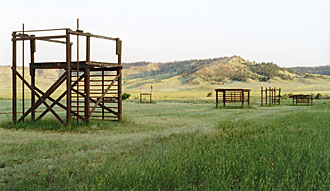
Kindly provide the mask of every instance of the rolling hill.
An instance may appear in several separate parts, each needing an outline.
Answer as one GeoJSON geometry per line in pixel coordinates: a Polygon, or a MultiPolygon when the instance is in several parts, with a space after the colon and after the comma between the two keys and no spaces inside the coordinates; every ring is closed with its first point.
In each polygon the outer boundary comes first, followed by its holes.
{"type": "MultiPolygon", "coordinates": [[[[162,80],[172,78],[176,76],[179,79],[184,83],[191,83],[193,84],[201,82],[207,82],[213,84],[219,84],[231,81],[240,81],[244,82],[253,80],[254,81],[264,82],[270,80],[291,80],[297,77],[305,77],[305,72],[297,72],[291,69],[282,68],[272,62],[266,63],[257,63],[248,61],[238,56],[233,56],[231,57],[227,57],[210,59],[194,60],[181,61],[164,63],[151,63],[146,62],[128,63],[124,64],[124,72],[127,80],[144,78],[145,79],[149,79],[162,80]]],[[[308,77],[316,77],[314,74],[308,77]]]]}
{"type": "Polygon", "coordinates": [[[330,65],[326,65],[328,66],[324,66],[308,67],[295,67],[289,68],[292,70],[294,70],[301,73],[319,74],[324,75],[330,75],[330,65]]]}
{"type": "MultiPolygon", "coordinates": [[[[319,74],[311,74],[305,72],[317,73],[311,70],[301,70],[294,68],[283,68],[271,62],[267,63],[257,63],[246,60],[239,56],[226,57],[209,59],[200,59],[170,62],[157,63],[149,62],[123,63],[123,77],[124,91],[130,93],[137,94],[141,86],[148,87],[152,84],[156,88],[155,91],[162,91],[161,98],[173,98],[173,92],[184,91],[189,91],[189,96],[193,95],[191,91],[198,92],[195,97],[199,97],[205,93],[204,91],[209,91],[216,87],[223,87],[227,86],[236,87],[246,87],[256,90],[263,86],[273,85],[277,87],[282,87],[297,92],[303,89],[310,89],[314,91],[326,91],[329,83],[330,76],[319,74]]],[[[9,66],[0,66],[0,97],[6,98],[11,96],[11,70],[9,66]]],[[[57,70],[37,70],[37,86],[45,90],[50,84],[54,82],[63,71],[57,70]]],[[[29,71],[26,67],[26,79],[30,81],[29,71]]],[[[59,92],[64,91],[64,86],[59,89],[59,92]]],[[[21,87],[21,82],[18,80],[18,87],[21,87]]],[[[186,97],[186,92],[179,96],[186,97]]],[[[21,67],[17,69],[21,73],[21,67]]]]}

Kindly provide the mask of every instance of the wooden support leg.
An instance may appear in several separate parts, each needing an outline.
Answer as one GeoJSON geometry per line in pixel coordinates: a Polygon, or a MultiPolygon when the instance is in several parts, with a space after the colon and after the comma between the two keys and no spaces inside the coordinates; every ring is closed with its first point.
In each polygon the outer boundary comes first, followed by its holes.
{"type": "Polygon", "coordinates": [[[85,80],[84,85],[85,95],[86,95],[84,99],[85,112],[84,115],[85,113],[85,122],[87,122],[87,124],[90,120],[89,112],[90,108],[90,103],[89,99],[90,95],[90,70],[87,66],[85,69],[85,80]]]}
{"type": "MultiPolygon", "coordinates": [[[[35,77],[34,60],[34,54],[36,50],[35,47],[35,40],[30,40],[30,62],[31,60],[30,68],[31,84],[32,88],[36,87],[35,86],[35,77]]],[[[31,108],[35,103],[35,96],[34,91],[31,91],[31,108]]],[[[35,119],[35,110],[32,110],[31,113],[31,120],[34,121],[35,119]]]]}
{"type": "Polygon", "coordinates": [[[218,91],[216,91],[216,109],[218,106],[218,91]]]}
{"type": "Polygon", "coordinates": [[[12,61],[13,62],[12,65],[12,120],[15,124],[17,121],[17,96],[17,84],[16,79],[17,81],[16,74],[16,40],[16,33],[13,33],[12,35],[13,39],[12,40],[13,44],[12,55],[13,56],[12,61]]]}
{"type": "Polygon", "coordinates": [[[263,106],[263,87],[261,87],[261,106],[263,106]]]}
{"type": "Polygon", "coordinates": [[[223,95],[223,105],[225,108],[226,100],[226,92],[224,90],[223,95]]]}
{"type": "Polygon", "coordinates": [[[244,106],[244,91],[242,89],[241,93],[242,97],[241,96],[242,105],[242,109],[244,106]]]}
{"type": "MultiPolygon", "coordinates": [[[[31,67],[30,68],[31,84],[32,89],[35,89],[35,69],[31,67]]],[[[31,108],[35,103],[35,92],[33,91],[31,91],[31,108]]],[[[34,108],[31,112],[31,120],[34,121],[35,119],[35,110],[34,108]]]]}
{"type": "Polygon", "coordinates": [[[69,125],[70,125],[71,121],[71,47],[70,36],[69,31],[66,31],[66,76],[66,89],[67,87],[66,104],[67,108],[66,113],[66,124],[69,125]]]}

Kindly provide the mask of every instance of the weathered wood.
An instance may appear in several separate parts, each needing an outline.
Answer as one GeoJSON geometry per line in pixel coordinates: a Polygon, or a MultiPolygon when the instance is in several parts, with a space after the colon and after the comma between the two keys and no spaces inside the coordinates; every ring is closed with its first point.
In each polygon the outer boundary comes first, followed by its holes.
{"type": "MultiPolygon", "coordinates": [[[[23,84],[25,84],[39,99],[40,101],[41,99],[42,104],[44,104],[45,105],[47,109],[49,109],[56,118],[63,124],[64,124],[64,122],[55,111],[51,108],[50,107],[46,102],[46,99],[43,97],[45,94],[42,96],[41,96],[36,92],[36,88],[35,87],[33,88],[20,74],[16,71],[15,70],[16,75],[22,80],[23,84]]],[[[26,117],[25,113],[20,119],[19,121],[24,121],[25,116],[26,117]]],[[[46,95],[45,97],[49,98],[50,97],[46,95]]],[[[39,91],[41,91],[40,89],[39,91]]],[[[33,105],[32,107],[34,107],[33,105]]]]}
{"type": "Polygon", "coordinates": [[[16,34],[14,31],[12,35],[13,36],[12,43],[13,43],[12,52],[12,87],[12,120],[15,124],[17,121],[17,86],[16,69],[17,68],[16,57],[17,59],[16,50],[17,46],[16,41],[16,34]]]}
{"type": "Polygon", "coordinates": [[[65,80],[65,77],[66,73],[64,73],[52,86],[48,89],[44,95],[39,98],[37,102],[33,105],[32,106],[29,110],[27,110],[19,120],[20,121],[26,117],[31,111],[32,110],[34,110],[40,106],[43,102],[45,100],[62,84],[65,80]]]}
{"type": "Polygon", "coordinates": [[[69,34],[78,35],[84,36],[97,38],[101,39],[112,40],[116,41],[118,38],[114,38],[100,35],[96,35],[89,33],[77,31],[68,30],[69,34]]]}
{"type": "MultiPolygon", "coordinates": [[[[47,107],[37,119],[40,119],[50,111],[62,124],[63,120],[55,113],[53,107],[56,106],[66,110],[66,124],[69,125],[71,121],[71,116],[77,116],[77,124],[81,118],[88,122],[95,110],[102,109],[102,114],[104,120],[107,115],[105,114],[111,114],[113,118],[121,119],[122,111],[122,101],[121,97],[122,91],[122,76],[121,72],[122,68],[121,62],[122,48],[122,41],[118,38],[107,37],[84,32],[77,27],[77,32],[67,28],[57,29],[33,30],[27,31],[23,30],[23,33],[13,33],[12,38],[13,42],[28,40],[30,41],[30,51],[31,59],[30,68],[31,82],[28,86],[31,91],[31,106],[28,111],[22,112],[23,114],[20,120],[23,120],[30,112],[32,120],[35,120],[35,111],[42,103],[47,107]],[[35,43],[38,40],[55,43],[66,44],[66,58],[65,62],[40,62],[36,63],[34,59],[34,54],[36,50],[35,43]],[[117,41],[116,42],[116,54],[119,60],[115,63],[107,62],[99,62],[91,61],[90,56],[90,37],[117,41]],[[66,72],[63,79],[58,79],[45,93],[38,88],[37,89],[35,82],[36,80],[35,69],[64,69],[66,72]],[[105,89],[103,84],[103,91],[99,93],[97,88],[91,90],[90,86],[98,87],[95,83],[100,82],[96,76],[90,76],[90,72],[95,72],[101,71],[103,73],[101,83],[110,83],[111,85],[105,89]],[[79,36],[86,36],[86,61],[79,61],[79,36]],[[50,31],[54,30],[65,30],[65,35],[52,35],[36,36],[28,32],[50,31]],[[70,35],[77,35],[77,62],[72,62],[72,47],[73,43],[70,40],[70,35]],[[50,95],[66,80],[66,90],[61,96],[54,100],[50,95]],[[82,93],[80,90],[80,85],[72,84],[72,72],[77,70],[77,84],[80,81],[84,83],[82,93]],[[80,71],[84,73],[85,79],[83,80],[78,80],[80,71]],[[112,71],[118,73],[115,75],[108,75],[104,73],[107,71],[112,71]],[[90,110],[90,103],[95,103],[94,111],[90,110]],[[59,102],[66,96],[66,105],[59,102]],[[109,76],[113,76],[116,78],[111,80],[106,78],[104,78],[109,76]],[[80,108],[79,103],[84,103],[84,109],[80,108]],[[48,105],[46,100],[52,101],[54,103],[48,105]],[[110,94],[116,97],[107,97],[106,94],[110,94]],[[83,101],[79,99],[80,95],[84,97],[83,101]],[[94,98],[95,96],[101,94],[101,97],[94,98]],[[36,102],[35,95],[39,98],[36,102]],[[77,105],[72,105],[72,103],[77,103],[77,105]],[[76,107],[76,111],[71,109],[76,107]],[[84,112],[83,116],[79,113],[84,112]],[[77,87],[77,90],[76,90],[72,87],[77,87]],[[96,92],[91,92],[92,90],[96,90],[96,92]],[[91,80],[90,77],[96,78],[91,80]],[[110,107],[115,105],[118,107],[110,107]],[[118,111],[112,110],[114,109],[118,109],[118,111]],[[111,87],[117,87],[111,89],[111,87]],[[65,39],[64,41],[60,39],[65,39]]],[[[13,101],[13,121],[17,121],[17,113],[16,109],[17,105],[16,97],[17,91],[17,87],[13,85],[13,96],[15,94],[13,101]]],[[[13,52],[13,65],[16,71],[16,51],[14,60],[14,50],[13,52]]],[[[13,72],[13,84],[16,83],[16,73],[13,72]]],[[[22,79],[26,81],[23,75],[22,79]]],[[[24,81],[23,86],[27,84],[24,81]]],[[[149,101],[152,101],[151,96],[149,101]]],[[[13,44],[13,51],[14,49],[14,42],[13,44]]],[[[15,45],[15,52],[16,50],[16,43],[15,45]]]]}
{"type": "Polygon", "coordinates": [[[102,99],[106,94],[108,91],[113,85],[115,81],[115,80],[119,80],[118,79],[121,75],[121,73],[119,73],[114,80],[114,81],[113,81],[109,84],[107,88],[98,99],[94,106],[91,110],[89,115],[92,115],[93,111],[95,110],[97,105],[99,105],[99,104],[102,99]]]}
{"type": "Polygon", "coordinates": [[[313,99],[314,99],[312,95],[299,94],[297,95],[293,95],[289,97],[292,98],[293,102],[293,104],[299,105],[297,104],[299,103],[307,103],[309,105],[313,105],[313,99]]]}
{"type": "MultiPolygon", "coordinates": [[[[34,54],[35,56],[36,49],[35,44],[35,40],[30,40],[30,71],[31,85],[33,89],[35,86],[35,69],[36,68],[32,67],[35,61],[34,54]]],[[[35,103],[35,95],[34,91],[31,91],[31,108],[35,103]]],[[[35,119],[35,110],[32,110],[31,113],[31,120],[34,121],[35,119]]]]}
{"type": "Polygon", "coordinates": [[[69,30],[66,30],[66,86],[67,90],[66,101],[67,110],[66,111],[66,124],[69,125],[70,125],[71,121],[71,84],[71,50],[70,37],[69,30]]]}
{"type": "MultiPolygon", "coordinates": [[[[60,103],[60,102],[64,97],[65,95],[66,97],[67,91],[64,92],[54,101],[53,102],[50,106],[52,109],[56,104],[59,105],[56,103],[60,103]]],[[[39,120],[45,115],[46,115],[49,110],[47,108],[42,114],[41,113],[37,119],[38,120],[39,120]]],[[[72,90],[77,84],[77,82],[74,82],[71,87],[72,90]]],[[[85,77],[83,76],[81,76],[79,80],[80,81],[85,77]]],[[[65,105],[64,107],[61,106],[62,104],[60,105],[59,106],[66,110],[66,109],[65,105]]]]}
{"type": "Polygon", "coordinates": [[[222,88],[218,89],[215,89],[216,93],[216,107],[218,107],[219,103],[219,92],[222,93],[222,102],[224,107],[226,106],[226,102],[232,103],[237,102],[241,103],[242,107],[244,106],[244,102],[246,101],[248,102],[248,106],[250,103],[250,89],[229,89],[222,88]],[[244,95],[246,92],[247,94],[247,100],[246,99],[244,95]]]}
{"type": "Polygon", "coordinates": [[[271,88],[271,87],[263,89],[263,87],[261,87],[261,105],[262,107],[265,99],[265,104],[270,106],[271,105],[277,104],[280,105],[281,97],[281,88],[275,88],[277,87],[271,88]],[[264,95],[265,93],[265,97],[264,95]]]}

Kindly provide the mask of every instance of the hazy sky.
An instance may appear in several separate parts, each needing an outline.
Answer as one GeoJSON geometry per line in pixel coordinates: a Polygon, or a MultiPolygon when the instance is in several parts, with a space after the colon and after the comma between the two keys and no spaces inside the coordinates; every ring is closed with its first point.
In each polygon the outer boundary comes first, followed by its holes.
{"type": "MultiPolygon", "coordinates": [[[[26,29],[55,28],[68,27],[76,29],[76,18],[80,17],[80,27],[88,32],[121,38],[123,42],[123,62],[146,61],[159,62],[200,58],[210,58],[226,56],[239,55],[251,61],[264,62],[272,61],[284,67],[295,66],[313,66],[330,64],[330,15],[330,0],[165,0],[161,1],[153,0],[82,0],[78,1],[60,0],[21,0],[1,0],[0,9],[1,30],[0,35],[0,55],[1,65],[11,65],[11,31],[20,29],[24,21],[26,29]]],[[[64,55],[61,49],[55,48],[52,54],[57,55],[64,55]]],[[[44,58],[52,53],[43,51],[38,54],[44,58]]],[[[107,53],[105,49],[97,51],[99,53],[107,53]]],[[[94,57],[98,57],[96,52],[94,57]]]]}

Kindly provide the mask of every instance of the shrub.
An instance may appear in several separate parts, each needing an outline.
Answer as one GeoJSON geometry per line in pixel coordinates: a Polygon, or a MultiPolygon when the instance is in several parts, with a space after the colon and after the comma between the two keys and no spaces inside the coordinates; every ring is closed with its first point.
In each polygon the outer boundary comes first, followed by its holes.
{"type": "Polygon", "coordinates": [[[129,98],[131,95],[132,94],[124,93],[122,95],[122,100],[124,100],[129,99],[129,98]]]}
{"type": "Polygon", "coordinates": [[[322,95],[319,93],[317,93],[315,97],[315,99],[321,99],[322,95]]]}
{"type": "Polygon", "coordinates": [[[212,96],[212,92],[208,92],[207,95],[207,97],[211,97],[212,96]]]}

